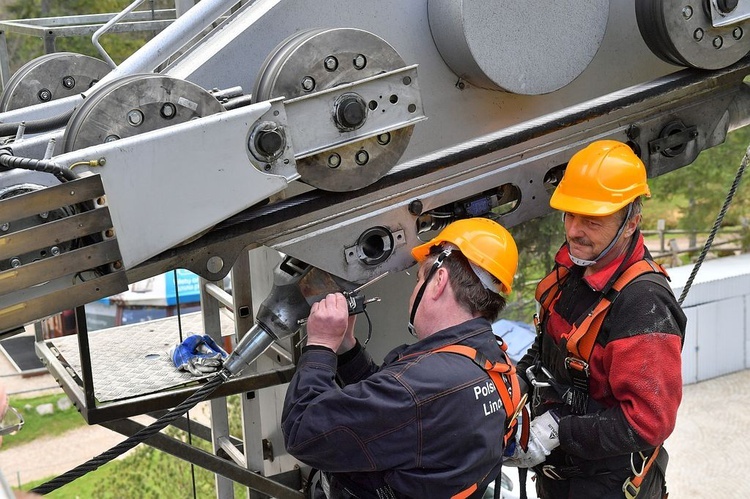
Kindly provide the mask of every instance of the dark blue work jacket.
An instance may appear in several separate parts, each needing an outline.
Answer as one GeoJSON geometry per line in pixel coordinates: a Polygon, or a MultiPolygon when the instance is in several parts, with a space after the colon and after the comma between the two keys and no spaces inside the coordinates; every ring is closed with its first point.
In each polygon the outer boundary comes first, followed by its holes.
{"type": "Polygon", "coordinates": [[[358,498],[385,496],[420,498],[449,498],[464,491],[477,490],[469,497],[480,497],[486,486],[499,475],[501,466],[505,413],[497,392],[488,374],[470,359],[458,354],[432,351],[443,346],[457,344],[473,347],[492,361],[500,361],[502,357],[489,322],[484,319],[474,319],[436,333],[414,344],[398,347],[388,354],[382,367],[378,368],[366,351],[359,346],[339,358],[330,350],[322,347],[306,349],[302,354],[287,393],[282,416],[282,428],[288,452],[306,464],[332,474],[334,478],[358,498]]]}

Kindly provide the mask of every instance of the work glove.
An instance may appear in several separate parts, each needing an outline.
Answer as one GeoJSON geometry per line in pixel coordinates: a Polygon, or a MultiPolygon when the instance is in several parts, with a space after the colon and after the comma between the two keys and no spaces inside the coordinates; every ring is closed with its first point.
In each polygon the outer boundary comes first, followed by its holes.
{"type": "MultiPolygon", "coordinates": [[[[546,458],[559,444],[559,417],[555,411],[551,410],[533,419],[530,424],[528,446],[525,452],[520,441],[522,431],[517,431],[516,438],[507,446],[504,456],[503,464],[508,466],[522,468],[530,468],[542,463],[546,458]]],[[[519,427],[523,422],[519,420],[519,427]]]]}
{"type": "Polygon", "coordinates": [[[227,357],[227,353],[220,347],[215,342],[209,335],[190,335],[183,342],[173,347],[170,351],[170,356],[178,370],[186,371],[194,376],[201,377],[219,371],[223,364],[223,360],[227,357]]]}

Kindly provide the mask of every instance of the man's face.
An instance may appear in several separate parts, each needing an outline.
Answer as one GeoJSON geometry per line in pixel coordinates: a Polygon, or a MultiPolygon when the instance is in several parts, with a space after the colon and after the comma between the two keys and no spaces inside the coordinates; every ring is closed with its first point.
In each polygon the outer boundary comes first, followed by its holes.
{"type": "Polygon", "coordinates": [[[617,233],[623,220],[623,215],[618,212],[613,214],[599,217],[579,215],[566,212],[564,223],[570,253],[577,258],[587,260],[593,260],[610,244],[617,233]]]}

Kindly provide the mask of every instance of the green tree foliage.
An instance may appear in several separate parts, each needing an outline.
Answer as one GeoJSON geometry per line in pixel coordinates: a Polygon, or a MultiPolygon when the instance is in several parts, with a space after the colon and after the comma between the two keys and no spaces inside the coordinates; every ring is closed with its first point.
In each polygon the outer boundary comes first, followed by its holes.
{"type": "Polygon", "coordinates": [[[518,269],[514,281],[514,290],[506,309],[501,316],[505,318],[530,323],[536,310],[536,303],[534,297],[537,282],[551,269],[554,263],[554,256],[564,241],[564,231],[559,212],[553,212],[546,216],[535,219],[510,229],[519,250],[519,260],[518,269]]]}
{"type": "MultiPolygon", "coordinates": [[[[8,3],[2,18],[17,20],[119,12],[132,3],[132,0],[15,0],[8,3]]],[[[44,54],[44,42],[40,38],[8,32],[7,39],[11,72],[15,72],[24,64],[44,54]]],[[[145,43],[154,33],[141,32],[125,34],[104,34],[99,41],[114,61],[118,64],[145,43]]],[[[55,43],[56,52],[74,52],[101,58],[98,52],[91,42],[91,36],[57,37],[55,43]]],[[[137,10],[145,10],[169,8],[173,7],[173,3],[165,0],[146,0],[137,10]]]]}
{"type": "MultiPolygon", "coordinates": [[[[750,144],[750,129],[745,127],[728,134],[724,144],[707,150],[701,153],[694,163],[654,179],[650,180],[653,201],[646,202],[644,209],[644,228],[655,228],[655,217],[666,219],[668,228],[677,228],[693,231],[706,231],[710,229],[724,202],[747,148],[750,144]],[[661,209],[650,209],[652,202],[661,209]]],[[[744,176],[725,218],[724,225],[739,225],[750,207],[750,186],[744,176]]]]}

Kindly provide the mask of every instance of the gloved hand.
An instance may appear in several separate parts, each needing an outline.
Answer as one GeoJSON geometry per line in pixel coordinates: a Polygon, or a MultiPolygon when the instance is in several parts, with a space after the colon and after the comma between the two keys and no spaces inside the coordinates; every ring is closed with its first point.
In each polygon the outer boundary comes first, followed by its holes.
{"type": "Polygon", "coordinates": [[[220,347],[215,342],[209,335],[191,335],[178,345],[176,345],[169,351],[174,364],[179,370],[188,371],[194,376],[202,376],[219,371],[223,364],[223,360],[227,357],[227,353],[220,347]]]}
{"type": "MultiPolygon", "coordinates": [[[[555,448],[559,446],[559,418],[553,409],[533,419],[530,424],[528,447],[526,451],[523,450],[519,440],[521,435],[521,431],[517,431],[515,440],[506,450],[503,464],[511,467],[530,468],[544,462],[546,458],[555,448]]],[[[523,423],[519,420],[519,426],[523,423]]]]}

